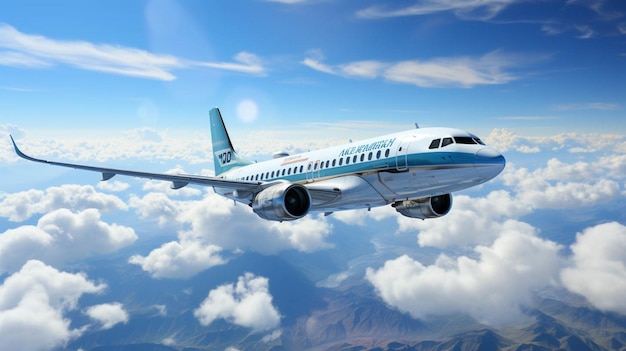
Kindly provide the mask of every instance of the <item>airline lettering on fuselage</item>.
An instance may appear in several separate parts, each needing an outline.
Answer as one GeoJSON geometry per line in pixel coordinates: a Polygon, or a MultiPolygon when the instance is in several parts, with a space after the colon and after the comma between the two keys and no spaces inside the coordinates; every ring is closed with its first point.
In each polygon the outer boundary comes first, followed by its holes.
{"type": "Polygon", "coordinates": [[[378,141],[368,144],[364,144],[344,149],[340,152],[339,157],[351,155],[376,150],[388,148],[392,146],[396,140],[396,137],[391,139],[387,139],[378,141]]]}

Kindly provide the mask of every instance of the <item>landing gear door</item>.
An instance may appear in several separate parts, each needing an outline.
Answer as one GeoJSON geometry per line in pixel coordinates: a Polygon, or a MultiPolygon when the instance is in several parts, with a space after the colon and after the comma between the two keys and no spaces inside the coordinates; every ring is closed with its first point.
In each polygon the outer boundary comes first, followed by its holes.
{"type": "Polygon", "coordinates": [[[410,144],[414,137],[408,137],[404,138],[398,146],[396,154],[396,167],[397,171],[407,171],[408,169],[407,157],[410,144]]]}

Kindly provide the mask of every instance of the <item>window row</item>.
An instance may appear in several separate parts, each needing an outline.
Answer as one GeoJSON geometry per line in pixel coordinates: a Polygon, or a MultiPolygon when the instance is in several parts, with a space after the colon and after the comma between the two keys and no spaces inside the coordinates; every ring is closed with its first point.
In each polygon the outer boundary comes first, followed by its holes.
{"type": "MultiPolygon", "coordinates": [[[[374,155],[374,152],[364,153],[358,155],[348,156],[337,159],[312,162],[306,167],[306,172],[315,172],[320,170],[339,166],[348,165],[352,163],[362,162],[366,160],[370,161],[374,159],[380,159],[383,155],[382,151],[378,150],[374,155]]],[[[301,174],[305,172],[305,165],[300,165],[269,172],[261,173],[240,178],[239,180],[250,181],[268,180],[291,175],[294,174],[301,174]]],[[[384,154],[385,159],[390,156],[390,149],[385,149],[384,154]]]]}

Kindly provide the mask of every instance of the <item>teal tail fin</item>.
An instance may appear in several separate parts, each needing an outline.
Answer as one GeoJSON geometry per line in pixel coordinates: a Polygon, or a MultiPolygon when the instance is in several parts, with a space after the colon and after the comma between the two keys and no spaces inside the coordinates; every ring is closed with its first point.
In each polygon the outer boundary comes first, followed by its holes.
{"type": "Polygon", "coordinates": [[[218,108],[214,108],[210,110],[210,120],[211,128],[212,146],[214,159],[215,173],[217,177],[224,173],[236,168],[251,164],[253,162],[240,158],[239,156],[235,151],[225,126],[220,112],[218,108]]]}

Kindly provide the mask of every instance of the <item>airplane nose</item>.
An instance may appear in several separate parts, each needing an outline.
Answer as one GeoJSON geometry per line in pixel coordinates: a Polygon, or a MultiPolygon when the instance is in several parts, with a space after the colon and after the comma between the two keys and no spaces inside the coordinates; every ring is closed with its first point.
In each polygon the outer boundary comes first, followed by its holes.
{"type": "Polygon", "coordinates": [[[502,154],[490,147],[487,147],[480,150],[475,153],[475,168],[480,177],[486,181],[493,178],[499,174],[504,168],[506,163],[505,159],[502,154]]]}

